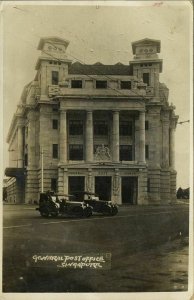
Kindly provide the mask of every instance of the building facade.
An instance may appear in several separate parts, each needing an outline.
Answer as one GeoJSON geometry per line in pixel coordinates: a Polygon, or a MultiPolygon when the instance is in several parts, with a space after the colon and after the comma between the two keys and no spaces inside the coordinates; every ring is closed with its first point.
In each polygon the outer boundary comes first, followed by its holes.
{"type": "Polygon", "coordinates": [[[16,202],[33,202],[38,200],[40,191],[52,190],[66,194],[81,190],[96,192],[103,199],[115,200],[119,204],[167,204],[176,200],[175,141],[175,131],[178,118],[175,114],[175,107],[168,102],[168,89],[165,84],[160,83],[159,76],[162,71],[162,60],[157,56],[160,51],[160,40],[145,39],[132,43],[133,59],[128,65],[118,63],[114,65],[105,65],[101,63],[90,65],[74,62],[67,56],[66,51],[69,41],[55,37],[41,38],[38,47],[41,53],[36,64],[37,73],[34,81],[25,86],[20,102],[11,124],[7,139],[9,145],[10,163],[4,174],[12,178],[18,195],[16,202]]]}

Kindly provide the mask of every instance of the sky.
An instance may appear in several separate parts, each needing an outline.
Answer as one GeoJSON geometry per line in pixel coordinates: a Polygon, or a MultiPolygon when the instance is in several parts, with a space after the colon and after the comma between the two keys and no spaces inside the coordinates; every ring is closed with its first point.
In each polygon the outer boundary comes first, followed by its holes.
{"type": "MultiPolygon", "coordinates": [[[[40,54],[37,48],[40,37],[55,36],[69,40],[70,43],[66,52],[75,57],[74,61],[78,60],[90,64],[100,61],[105,64],[114,64],[118,62],[126,64],[133,59],[131,43],[138,40],[146,38],[161,40],[161,51],[159,55],[163,60],[163,72],[160,76],[160,82],[164,82],[169,87],[169,103],[173,103],[176,107],[176,113],[179,117],[179,122],[192,119],[190,102],[191,88],[191,54],[192,48],[191,33],[192,7],[188,1],[167,1],[161,2],[139,1],[121,2],[117,1],[111,2],[56,2],[52,1],[39,3],[27,1],[21,2],[15,1],[11,2],[4,2],[1,7],[1,11],[3,18],[3,140],[4,168],[8,166],[8,154],[6,142],[6,138],[10,124],[25,85],[34,79],[36,73],[35,64],[40,54]]],[[[187,188],[189,186],[190,152],[190,123],[177,124],[176,137],[176,155],[177,187],[187,188]]]]}

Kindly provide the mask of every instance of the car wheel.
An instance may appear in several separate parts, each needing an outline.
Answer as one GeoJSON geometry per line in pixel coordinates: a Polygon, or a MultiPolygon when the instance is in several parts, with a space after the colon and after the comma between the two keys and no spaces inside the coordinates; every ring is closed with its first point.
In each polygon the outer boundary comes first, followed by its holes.
{"type": "Polygon", "coordinates": [[[113,216],[117,214],[118,213],[118,209],[115,205],[114,207],[113,205],[111,215],[113,216]]]}
{"type": "Polygon", "coordinates": [[[83,208],[81,207],[75,207],[72,212],[72,214],[78,217],[83,217],[84,213],[83,208]]]}
{"type": "Polygon", "coordinates": [[[42,211],[41,209],[40,214],[42,217],[47,217],[45,218],[49,217],[49,211],[46,209],[43,210],[42,211]]]}
{"type": "Polygon", "coordinates": [[[57,217],[58,216],[58,212],[51,212],[50,215],[51,213],[51,217],[57,217]]]}
{"type": "Polygon", "coordinates": [[[84,210],[84,217],[88,217],[92,216],[92,209],[90,207],[86,207],[84,210]]]}

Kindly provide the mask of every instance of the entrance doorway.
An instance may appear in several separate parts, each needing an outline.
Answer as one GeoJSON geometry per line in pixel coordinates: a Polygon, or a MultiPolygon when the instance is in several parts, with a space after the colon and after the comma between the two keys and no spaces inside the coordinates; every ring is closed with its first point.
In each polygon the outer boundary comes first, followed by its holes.
{"type": "Polygon", "coordinates": [[[107,176],[96,176],[95,179],[95,193],[99,195],[99,199],[104,200],[111,200],[111,177],[107,176]]]}
{"type": "Polygon", "coordinates": [[[122,203],[132,204],[131,205],[137,204],[137,188],[138,184],[137,177],[122,177],[122,203]]]}
{"type": "Polygon", "coordinates": [[[73,194],[76,191],[84,191],[85,189],[85,177],[83,176],[69,176],[68,179],[68,192],[69,194],[73,194]]]}

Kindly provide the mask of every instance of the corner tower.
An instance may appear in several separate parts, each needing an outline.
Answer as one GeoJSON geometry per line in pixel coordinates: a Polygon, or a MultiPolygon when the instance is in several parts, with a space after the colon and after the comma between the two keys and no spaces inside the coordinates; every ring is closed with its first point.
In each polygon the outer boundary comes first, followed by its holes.
{"type": "Polygon", "coordinates": [[[133,75],[137,77],[140,80],[147,84],[148,88],[150,88],[150,92],[153,94],[154,98],[155,101],[159,100],[159,73],[162,72],[162,59],[159,59],[158,54],[159,53],[160,53],[161,42],[159,40],[155,40],[146,38],[132,43],[132,49],[134,57],[133,61],[129,61],[132,68],[133,75]]]}
{"type": "Polygon", "coordinates": [[[55,37],[45,37],[40,39],[37,49],[41,50],[41,54],[38,59],[35,68],[37,72],[36,80],[38,80],[40,89],[40,100],[45,101],[49,100],[49,96],[56,92],[55,90],[59,84],[59,83],[63,81],[66,77],[68,73],[68,66],[72,61],[67,57],[66,50],[69,44],[67,40],[55,37]]]}

